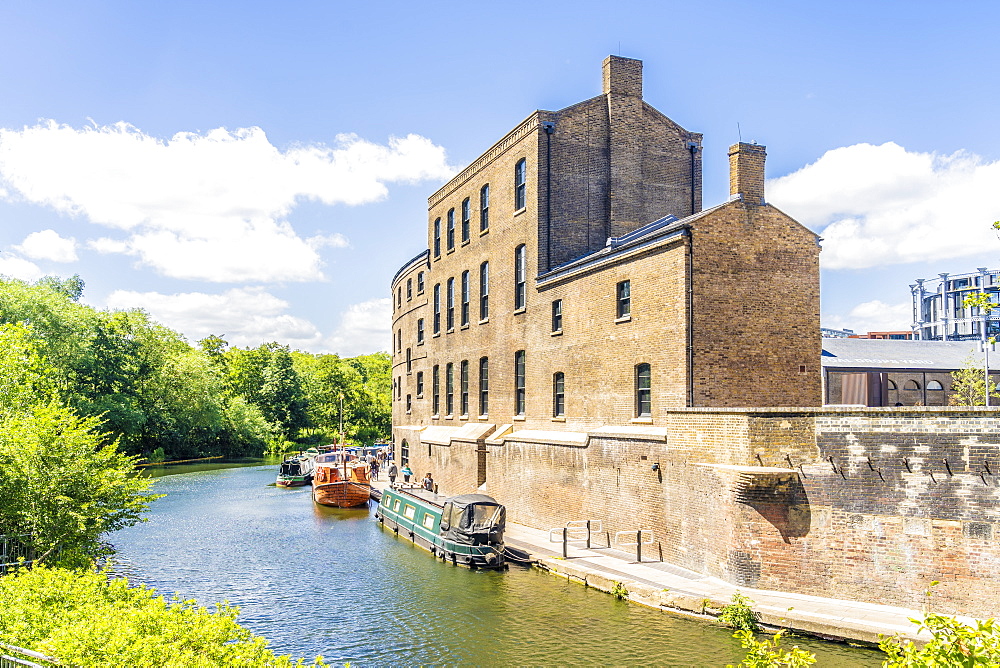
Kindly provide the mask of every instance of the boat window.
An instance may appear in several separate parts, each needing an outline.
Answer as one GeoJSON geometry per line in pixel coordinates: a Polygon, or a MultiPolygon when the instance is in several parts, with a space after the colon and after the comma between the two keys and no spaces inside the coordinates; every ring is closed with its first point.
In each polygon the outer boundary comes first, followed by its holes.
{"type": "Polygon", "coordinates": [[[422,523],[425,528],[429,529],[433,529],[434,525],[435,517],[429,513],[425,513],[423,519],[422,523]]]}
{"type": "Polygon", "coordinates": [[[441,519],[440,529],[447,532],[451,527],[451,518],[453,506],[452,502],[446,502],[443,507],[441,519]]]}
{"type": "Polygon", "coordinates": [[[469,525],[468,529],[473,530],[488,529],[497,524],[504,514],[504,506],[494,505],[475,504],[468,507],[467,514],[469,525]]]}
{"type": "Polygon", "coordinates": [[[404,506],[403,516],[408,519],[414,519],[415,515],[415,507],[408,504],[404,506]]]}
{"type": "Polygon", "coordinates": [[[398,512],[400,505],[400,501],[399,499],[395,499],[393,503],[393,511],[398,512]]]}

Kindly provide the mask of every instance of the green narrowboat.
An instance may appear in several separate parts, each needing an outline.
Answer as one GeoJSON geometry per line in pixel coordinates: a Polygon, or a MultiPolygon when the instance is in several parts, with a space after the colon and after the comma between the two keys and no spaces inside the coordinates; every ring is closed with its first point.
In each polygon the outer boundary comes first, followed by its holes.
{"type": "Polygon", "coordinates": [[[505,567],[503,536],[505,524],[505,507],[488,495],[472,494],[448,497],[417,488],[388,488],[383,491],[375,518],[386,527],[444,560],[472,568],[500,569],[505,567]]]}

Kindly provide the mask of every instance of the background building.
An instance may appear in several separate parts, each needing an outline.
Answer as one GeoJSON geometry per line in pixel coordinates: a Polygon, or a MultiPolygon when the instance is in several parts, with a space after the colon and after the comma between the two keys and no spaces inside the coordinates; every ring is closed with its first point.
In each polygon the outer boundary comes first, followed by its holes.
{"type": "Polygon", "coordinates": [[[918,279],[910,286],[913,306],[913,328],[914,338],[925,340],[980,340],[986,337],[1000,335],[1000,310],[995,309],[988,315],[979,307],[967,308],[962,305],[966,295],[978,292],[986,292],[994,305],[1000,304],[1000,271],[978,268],[975,273],[959,274],[940,273],[938,279],[918,279]]]}

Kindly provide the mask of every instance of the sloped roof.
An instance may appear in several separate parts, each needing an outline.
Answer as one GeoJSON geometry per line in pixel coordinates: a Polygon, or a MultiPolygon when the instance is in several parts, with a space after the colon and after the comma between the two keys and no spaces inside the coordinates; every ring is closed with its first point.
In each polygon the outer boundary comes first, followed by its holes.
{"type": "MultiPolygon", "coordinates": [[[[871,368],[899,370],[908,369],[950,371],[966,367],[970,358],[982,365],[983,356],[977,341],[945,341],[825,338],[822,342],[822,366],[826,369],[851,368],[871,368]]],[[[1000,369],[1000,347],[995,352],[991,349],[990,362],[991,369],[1000,369]]]]}

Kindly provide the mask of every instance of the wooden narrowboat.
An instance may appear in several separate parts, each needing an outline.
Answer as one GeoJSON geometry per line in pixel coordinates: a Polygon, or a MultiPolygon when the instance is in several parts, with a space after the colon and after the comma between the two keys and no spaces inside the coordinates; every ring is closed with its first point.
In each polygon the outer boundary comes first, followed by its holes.
{"type": "Polygon", "coordinates": [[[285,459],[280,466],[276,481],[276,486],[285,487],[305,486],[312,482],[315,465],[314,458],[319,452],[312,449],[305,452],[285,459]]]}
{"type": "Polygon", "coordinates": [[[315,470],[313,480],[313,500],[318,504],[343,508],[353,508],[367,505],[371,492],[367,464],[353,459],[353,456],[342,450],[335,452],[321,454],[315,458],[315,470]]]}
{"type": "Polygon", "coordinates": [[[505,567],[503,536],[505,524],[505,507],[487,495],[475,494],[446,497],[421,489],[391,487],[383,491],[376,514],[377,521],[444,560],[467,567],[497,569],[505,567]]]}

